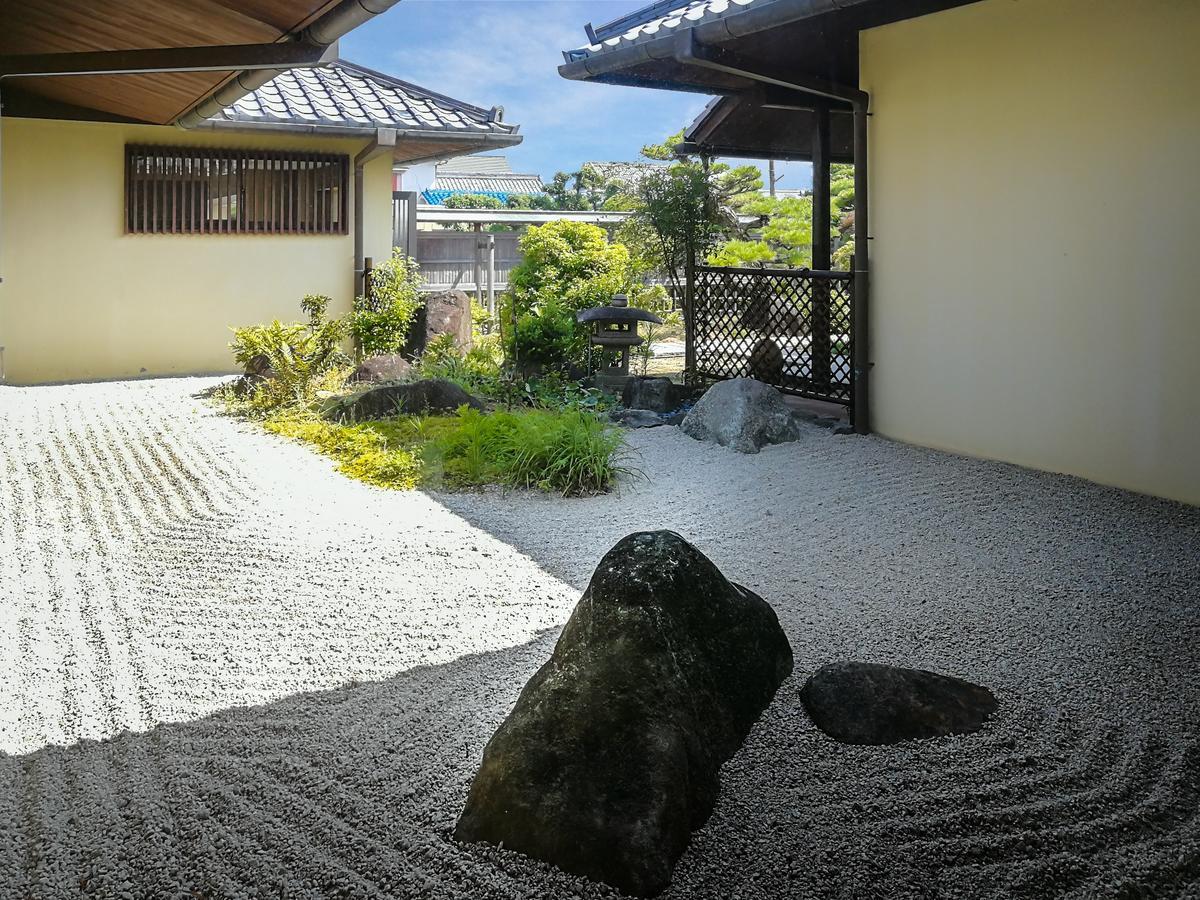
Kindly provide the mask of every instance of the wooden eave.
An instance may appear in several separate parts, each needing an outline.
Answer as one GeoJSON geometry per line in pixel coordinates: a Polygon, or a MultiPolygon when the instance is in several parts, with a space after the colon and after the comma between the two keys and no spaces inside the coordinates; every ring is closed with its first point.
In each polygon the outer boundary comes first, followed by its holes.
{"type": "MultiPolygon", "coordinates": [[[[0,55],[63,53],[276,43],[294,34],[336,5],[339,0],[104,0],[8,0],[0,5],[0,55]]],[[[167,125],[236,74],[232,71],[106,75],[80,75],[46,78],[22,78],[17,88],[26,106],[37,106],[37,100],[77,111],[71,118],[86,117],[86,110],[96,111],[101,120],[116,118],[167,125]]],[[[6,91],[17,82],[5,82],[6,91]]]]}
{"type": "Polygon", "coordinates": [[[831,160],[837,163],[853,160],[853,130],[850,104],[763,85],[762,81],[690,62],[685,49],[689,40],[746,62],[754,71],[825,82],[853,89],[858,88],[859,34],[862,30],[967,4],[978,0],[852,0],[839,7],[813,15],[819,5],[801,0],[782,0],[756,9],[754,4],[720,22],[660,29],[661,37],[637,43],[618,44],[561,66],[559,72],[569,79],[710,94],[720,97],[689,128],[684,138],[707,154],[736,157],[811,160],[814,125],[813,111],[822,101],[831,111],[831,160]],[[734,23],[739,17],[757,16],[757,30],[746,31],[734,23]],[[769,24],[771,13],[779,19],[769,24]]]}

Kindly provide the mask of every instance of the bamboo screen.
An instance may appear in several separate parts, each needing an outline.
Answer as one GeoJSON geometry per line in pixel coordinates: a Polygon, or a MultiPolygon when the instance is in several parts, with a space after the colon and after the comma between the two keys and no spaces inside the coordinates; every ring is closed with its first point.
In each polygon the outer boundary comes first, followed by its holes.
{"type": "Polygon", "coordinates": [[[126,148],[125,193],[125,226],[128,233],[229,234],[345,234],[347,230],[347,187],[349,163],[347,155],[253,150],[224,150],[207,148],[130,146],[126,148]]]}

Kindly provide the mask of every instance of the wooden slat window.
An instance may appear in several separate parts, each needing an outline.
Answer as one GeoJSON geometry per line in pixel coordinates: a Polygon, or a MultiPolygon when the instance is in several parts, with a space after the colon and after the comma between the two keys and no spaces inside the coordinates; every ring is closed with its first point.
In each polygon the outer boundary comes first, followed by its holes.
{"type": "Polygon", "coordinates": [[[216,234],[346,234],[348,230],[347,206],[349,159],[346,155],[247,150],[135,146],[126,146],[125,223],[127,233],[216,234]]]}

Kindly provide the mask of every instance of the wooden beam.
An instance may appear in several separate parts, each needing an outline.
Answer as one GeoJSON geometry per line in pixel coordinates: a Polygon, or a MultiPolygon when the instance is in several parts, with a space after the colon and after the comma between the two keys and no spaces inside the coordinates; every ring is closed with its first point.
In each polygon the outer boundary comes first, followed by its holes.
{"type": "MultiPolygon", "coordinates": [[[[827,272],[831,267],[830,130],[830,114],[827,104],[821,104],[813,110],[814,124],[812,139],[812,269],[827,272]]],[[[831,379],[831,364],[832,358],[830,285],[826,280],[814,279],[811,283],[811,366],[810,377],[814,391],[828,392],[831,379]]]]}
{"type": "Polygon", "coordinates": [[[868,101],[868,95],[859,89],[795,71],[777,71],[720,45],[703,44],[697,39],[695,29],[691,27],[677,35],[674,58],[679,64],[706,69],[765,85],[812,94],[833,101],[848,103],[855,107],[864,106],[868,101]]]}
{"type": "Polygon", "coordinates": [[[829,270],[831,265],[831,247],[830,146],[830,110],[825,106],[813,110],[814,126],[812,134],[812,217],[813,221],[812,236],[812,268],[818,270],[829,270]]]}
{"type": "Polygon", "coordinates": [[[157,124],[148,121],[91,108],[63,102],[38,94],[6,85],[4,90],[2,115],[12,118],[30,118],[134,124],[157,124]]]}
{"type": "Polygon", "coordinates": [[[223,71],[308,67],[320,66],[336,58],[338,45],[319,46],[302,42],[291,41],[278,43],[159,48],[152,49],[0,55],[0,78],[138,74],[151,73],[223,71]]]}

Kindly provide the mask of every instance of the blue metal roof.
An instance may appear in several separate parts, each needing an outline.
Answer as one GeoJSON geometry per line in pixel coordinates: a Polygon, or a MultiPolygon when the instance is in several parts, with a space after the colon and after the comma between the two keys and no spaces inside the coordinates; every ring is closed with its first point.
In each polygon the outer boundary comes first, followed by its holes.
{"type": "Polygon", "coordinates": [[[464,196],[464,195],[493,197],[503,204],[507,204],[510,194],[506,192],[494,191],[481,191],[438,189],[427,189],[421,193],[423,202],[430,205],[444,205],[446,198],[453,196],[464,196]]]}

